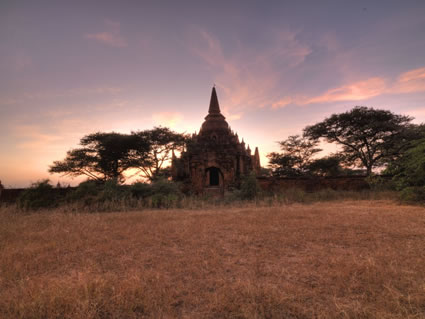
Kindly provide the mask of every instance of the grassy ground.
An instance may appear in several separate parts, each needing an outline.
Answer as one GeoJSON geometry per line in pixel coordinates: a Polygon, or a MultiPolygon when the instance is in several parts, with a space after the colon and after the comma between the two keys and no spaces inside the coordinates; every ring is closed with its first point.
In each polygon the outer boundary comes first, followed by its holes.
{"type": "Polygon", "coordinates": [[[13,214],[4,210],[0,214],[0,318],[272,318],[425,318],[425,207],[401,206],[389,201],[334,201],[308,205],[292,204],[273,207],[249,207],[196,210],[172,210],[93,214],[34,213],[25,215],[13,214]]]}

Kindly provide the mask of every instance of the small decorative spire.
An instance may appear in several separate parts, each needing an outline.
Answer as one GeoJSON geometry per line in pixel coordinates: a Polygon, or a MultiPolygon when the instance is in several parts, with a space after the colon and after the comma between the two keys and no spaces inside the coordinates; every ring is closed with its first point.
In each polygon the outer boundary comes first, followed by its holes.
{"type": "Polygon", "coordinates": [[[257,146],[255,149],[254,157],[255,159],[256,169],[259,171],[261,167],[260,160],[259,151],[257,146]]]}

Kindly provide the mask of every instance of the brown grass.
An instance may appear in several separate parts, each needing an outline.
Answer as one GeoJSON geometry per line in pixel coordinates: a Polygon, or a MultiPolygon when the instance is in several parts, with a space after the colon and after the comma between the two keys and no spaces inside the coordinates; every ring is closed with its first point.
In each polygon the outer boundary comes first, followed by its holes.
{"type": "Polygon", "coordinates": [[[277,318],[425,318],[425,208],[397,205],[389,201],[339,201],[307,205],[295,204],[265,208],[255,207],[227,208],[198,211],[180,210],[93,214],[36,213],[25,215],[12,214],[4,210],[0,214],[0,318],[277,318]]]}

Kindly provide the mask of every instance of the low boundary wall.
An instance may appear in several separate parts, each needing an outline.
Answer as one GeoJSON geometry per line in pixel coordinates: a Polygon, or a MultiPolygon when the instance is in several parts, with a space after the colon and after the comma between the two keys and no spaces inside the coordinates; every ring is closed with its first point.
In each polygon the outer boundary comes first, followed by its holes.
{"type": "MultiPolygon", "coordinates": [[[[0,199],[0,203],[15,203],[22,192],[26,190],[26,188],[18,188],[16,189],[3,189],[1,192],[0,199]]],[[[76,188],[74,187],[68,187],[64,188],[53,188],[52,191],[59,195],[65,195],[72,190],[76,188]]]]}
{"type": "Polygon", "coordinates": [[[313,192],[325,189],[330,189],[344,191],[358,191],[368,189],[370,188],[366,176],[340,176],[336,177],[306,177],[288,178],[266,177],[258,177],[257,179],[262,189],[271,192],[275,192],[292,188],[298,188],[308,192],[313,192]]]}

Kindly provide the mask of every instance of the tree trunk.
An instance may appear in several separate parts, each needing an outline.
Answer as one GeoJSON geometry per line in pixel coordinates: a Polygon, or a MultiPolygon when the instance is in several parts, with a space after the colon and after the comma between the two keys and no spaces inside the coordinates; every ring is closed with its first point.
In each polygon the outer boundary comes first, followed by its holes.
{"type": "Polygon", "coordinates": [[[367,166],[367,176],[371,176],[372,174],[372,166],[367,166]]]}

